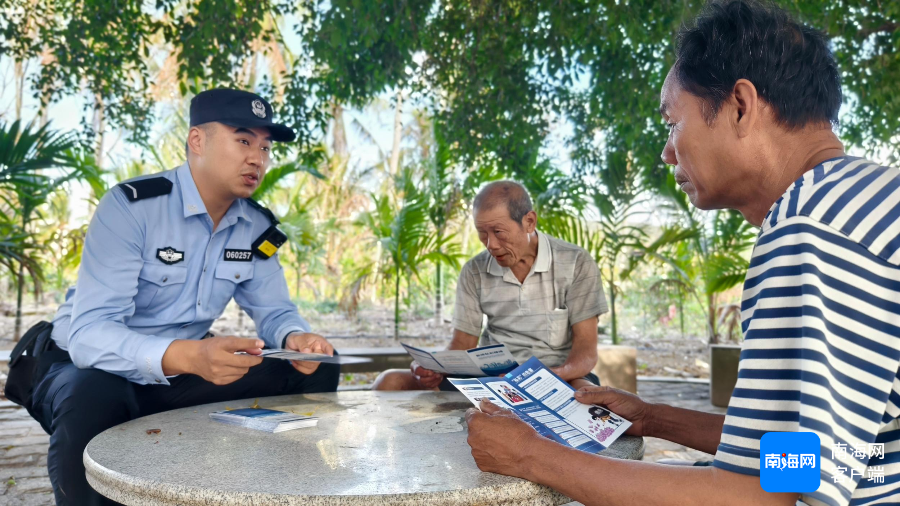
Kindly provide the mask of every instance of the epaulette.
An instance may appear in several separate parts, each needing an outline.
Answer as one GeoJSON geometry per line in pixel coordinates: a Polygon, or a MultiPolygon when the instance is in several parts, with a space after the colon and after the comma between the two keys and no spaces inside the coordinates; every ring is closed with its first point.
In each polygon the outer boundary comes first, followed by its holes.
{"type": "Polygon", "coordinates": [[[251,245],[252,252],[262,259],[267,259],[276,253],[278,249],[287,241],[287,236],[276,227],[280,222],[271,211],[252,199],[247,197],[245,200],[253,207],[260,211],[270,220],[271,224],[251,245]]]}
{"type": "Polygon", "coordinates": [[[164,177],[153,177],[119,184],[117,185],[123,192],[129,201],[133,202],[144,199],[168,194],[171,192],[173,185],[172,181],[164,177]]]}
{"type": "Polygon", "coordinates": [[[252,206],[264,214],[270,221],[273,225],[277,225],[281,222],[275,217],[274,213],[251,198],[244,199],[252,206]]]}

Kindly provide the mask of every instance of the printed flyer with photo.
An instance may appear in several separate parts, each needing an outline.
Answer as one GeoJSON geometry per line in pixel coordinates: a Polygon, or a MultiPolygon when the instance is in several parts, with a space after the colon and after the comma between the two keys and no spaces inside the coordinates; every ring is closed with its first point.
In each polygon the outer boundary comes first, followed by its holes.
{"type": "Polygon", "coordinates": [[[516,368],[518,364],[505,345],[501,344],[465,350],[450,350],[430,352],[401,343],[408,353],[424,368],[445,374],[473,376],[500,376],[516,368]]]}
{"type": "Polygon", "coordinates": [[[478,407],[482,397],[503,408],[509,409],[543,435],[574,448],[591,453],[596,453],[605,449],[630,427],[631,423],[601,406],[582,404],[574,398],[575,389],[548,369],[537,358],[532,358],[503,377],[463,379],[447,378],[451,383],[472,402],[478,407]]]}

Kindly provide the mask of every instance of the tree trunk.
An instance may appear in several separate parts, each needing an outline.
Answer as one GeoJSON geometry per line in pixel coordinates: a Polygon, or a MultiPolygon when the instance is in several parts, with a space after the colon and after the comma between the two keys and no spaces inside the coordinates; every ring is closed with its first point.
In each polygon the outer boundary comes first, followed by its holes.
{"type": "Polygon", "coordinates": [[[682,340],[685,336],[685,331],[684,308],[684,295],[679,290],[678,302],[678,306],[679,320],[682,340]]]}
{"type": "Polygon", "coordinates": [[[98,168],[102,169],[103,165],[104,144],[105,118],[105,110],[102,98],[99,94],[95,94],[95,106],[93,124],[94,131],[96,132],[97,137],[94,156],[98,168]]]}
{"type": "Polygon", "coordinates": [[[394,331],[394,340],[399,342],[399,332],[400,312],[399,305],[400,275],[400,271],[398,268],[396,273],[395,290],[395,298],[394,331]]]}
{"type": "Polygon", "coordinates": [[[17,295],[16,314],[14,330],[14,342],[18,342],[21,336],[22,318],[22,310],[24,286],[24,279],[25,273],[24,264],[20,262],[17,279],[17,295]]]}
{"type": "Polygon", "coordinates": [[[614,284],[614,275],[611,271],[609,285],[610,317],[611,315],[611,338],[613,344],[618,344],[619,340],[617,326],[616,303],[616,296],[614,284]]]}
{"type": "Polygon", "coordinates": [[[345,163],[349,155],[344,121],[343,118],[343,107],[339,104],[335,102],[332,106],[332,115],[333,119],[332,124],[332,133],[333,139],[332,146],[334,155],[339,161],[339,163],[345,163]]]}
{"type": "Polygon", "coordinates": [[[707,293],[707,312],[708,338],[709,344],[718,344],[718,338],[716,326],[717,326],[716,317],[716,305],[715,294],[711,293],[707,293]]]}
{"type": "Polygon", "coordinates": [[[442,281],[442,263],[440,262],[436,262],[435,289],[434,305],[435,307],[434,311],[435,325],[438,326],[442,325],[443,321],[443,304],[442,281]]]}
{"type": "MultiPolygon", "coordinates": [[[[51,99],[50,86],[48,82],[42,89],[41,92],[39,118],[41,128],[42,127],[48,124],[49,118],[49,110],[51,99]]],[[[40,64],[42,68],[46,68],[54,62],[55,57],[48,47],[45,46],[42,52],[41,60],[40,64]]]]}
{"type": "Polygon", "coordinates": [[[18,122],[22,117],[23,99],[25,91],[25,69],[22,61],[17,60],[14,64],[14,75],[16,91],[15,104],[15,118],[18,122]]]}
{"type": "Polygon", "coordinates": [[[398,173],[400,152],[400,146],[402,138],[402,110],[403,100],[402,91],[398,91],[396,98],[396,104],[393,131],[393,138],[391,154],[389,160],[389,170],[391,175],[395,177],[398,173]]]}

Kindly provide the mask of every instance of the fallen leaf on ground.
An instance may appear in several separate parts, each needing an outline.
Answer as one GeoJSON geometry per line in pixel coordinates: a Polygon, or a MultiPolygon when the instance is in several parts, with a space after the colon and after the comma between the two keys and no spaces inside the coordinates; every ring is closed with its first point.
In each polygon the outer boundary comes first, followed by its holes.
{"type": "Polygon", "coordinates": [[[161,431],[161,429],[149,429],[145,432],[149,435],[150,434],[159,434],[161,431]]]}

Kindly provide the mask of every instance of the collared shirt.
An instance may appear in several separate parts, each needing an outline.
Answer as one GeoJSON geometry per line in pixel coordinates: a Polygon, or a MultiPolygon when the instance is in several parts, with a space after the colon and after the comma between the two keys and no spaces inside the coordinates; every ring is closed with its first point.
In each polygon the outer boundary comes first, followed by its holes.
{"type": "Polygon", "coordinates": [[[454,328],[471,335],[481,335],[480,345],[503,343],[521,364],[533,355],[550,367],[563,365],[572,347],[572,325],[608,311],[597,264],[589,254],[582,248],[538,232],[538,251],[531,270],[522,283],[509,268],[500,266],[487,250],[467,262],[461,271],[457,287],[453,324],[454,328]],[[483,315],[487,315],[487,326],[482,334],[483,315]]]}
{"type": "Polygon", "coordinates": [[[276,254],[265,260],[249,254],[252,242],[271,225],[265,215],[242,199],[236,200],[227,211],[215,230],[194,181],[189,167],[187,162],[179,168],[145,177],[165,177],[173,182],[172,191],[166,195],[129,202],[120,186],[111,189],[100,201],[87,231],[75,293],[60,310],[54,324],[66,325],[66,313],[71,312],[71,322],[66,340],[58,330],[53,336],[58,346],[68,350],[74,363],[81,368],[93,367],[122,376],[138,384],[168,384],[161,365],[163,355],[175,339],[201,339],[232,298],[254,321],[259,336],[270,348],[280,348],[284,337],[292,331],[308,332],[310,328],[290,299],[285,279],[276,254]]]}
{"type": "Polygon", "coordinates": [[[714,465],[725,470],[755,476],[760,476],[760,439],[768,432],[814,432],[821,443],[820,482],[817,491],[801,494],[799,504],[822,505],[898,504],[900,476],[900,290],[900,170],[847,156],[826,161],[803,174],[771,207],[756,241],[744,285],[742,308],[744,338],[737,381],[730,401],[714,465]]]}

